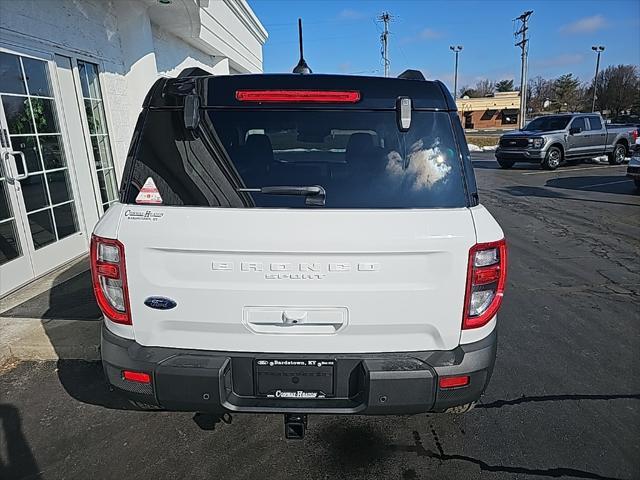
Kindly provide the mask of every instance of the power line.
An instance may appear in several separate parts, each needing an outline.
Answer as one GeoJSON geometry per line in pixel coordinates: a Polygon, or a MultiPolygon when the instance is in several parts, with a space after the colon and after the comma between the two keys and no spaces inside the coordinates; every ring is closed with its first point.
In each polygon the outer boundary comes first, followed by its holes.
{"type": "Polygon", "coordinates": [[[526,104],[527,90],[527,73],[528,47],[529,39],[527,38],[528,24],[529,17],[532,15],[533,11],[526,11],[514,20],[514,22],[519,21],[519,28],[514,32],[514,36],[517,37],[521,34],[521,40],[514,45],[521,47],[521,75],[520,98],[519,128],[523,128],[525,126],[525,122],[527,110],[526,104]]]}

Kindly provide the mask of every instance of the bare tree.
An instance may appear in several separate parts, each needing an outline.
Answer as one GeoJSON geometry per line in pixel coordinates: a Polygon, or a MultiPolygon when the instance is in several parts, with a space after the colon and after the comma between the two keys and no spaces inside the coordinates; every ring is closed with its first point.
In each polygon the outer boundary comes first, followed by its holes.
{"type": "MultiPolygon", "coordinates": [[[[640,75],[637,67],[633,65],[619,65],[615,66],[610,66],[598,74],[598,82],[596,96],[596,108],[601,111],[608,110],[615,116],[619,115],[623,112],[632,109],[640,97],[640,75]]],[[[588,89],[589,96],[593,95],[593,81],[588,89]]]]}
{"type": "Polygon", "coordinates": [[[478,97],[485,97],[490,95],[495,92],[495,83],[487,79],[485,79],[477,82],[474,89],[478,97]]]}
{"type": "Polygon", "coordinates": [[[528,96],[528,104],[530,109],[534,112],[543,112],[549,105],[553,97],[553,81],[546,79],[541,76],[537,76],[529,80],[527,92],[528,96]]]}

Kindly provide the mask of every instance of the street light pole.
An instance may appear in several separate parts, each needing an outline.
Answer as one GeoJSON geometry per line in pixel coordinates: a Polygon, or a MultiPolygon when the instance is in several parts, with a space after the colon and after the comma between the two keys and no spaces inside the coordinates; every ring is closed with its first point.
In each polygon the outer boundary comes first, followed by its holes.
{"type": "Polygon", "coordinates": [[[457,88],[458,66],[458,57],[459,53],[463,48],[463,46],[459,45],[455,46],[451,46],[449,47],[455,54],[455,63],[454,84],[454,99],[457,99],[457,93],[458,95],[457,88]]]}
{"type": "Polygon", "coordinates": [[[595,112],[596,95],[597,89],[598,75],[599,71],[600,57],[601,53],[605,50],[605,46],[591,46],[592,50],[596,52],[597,54],[596,70],[595,71],[593,91],[592,112],[595,112]]]}

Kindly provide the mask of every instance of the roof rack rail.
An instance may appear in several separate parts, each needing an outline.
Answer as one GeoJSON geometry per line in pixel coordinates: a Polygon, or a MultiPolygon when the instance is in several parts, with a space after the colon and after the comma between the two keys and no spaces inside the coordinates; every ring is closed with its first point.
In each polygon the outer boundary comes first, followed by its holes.
{"type": "Polygon", "coordinates": [[[400,79],[419,80],[426,80],[424,76],[421,71],[413,69],[408,69],[403,72],[396,77],[400,79]]]}
{"type": "Polygon", "coordinates": [[[212,73],[203,69],[199,67],[190,67],[182,70],[179,74],[177,78],[195,77],[202,76],[208,76],[213,75],[212,73]]]}

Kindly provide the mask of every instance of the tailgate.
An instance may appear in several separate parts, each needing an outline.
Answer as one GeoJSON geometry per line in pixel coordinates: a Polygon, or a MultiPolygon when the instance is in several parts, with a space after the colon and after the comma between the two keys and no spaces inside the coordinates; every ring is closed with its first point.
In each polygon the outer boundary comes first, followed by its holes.
{"type": "Polygon", "coordinates": [[[468,208],[419,210],[303,210],[203,208],[115,205],[122,210],[118,237],[125,247],[127,274],[135,340],[142,345],[210,350],[295,353],[308,352],[327,353],[444,350],[455,348],[459,343],[469,248],[475,243],[475,230],[468,208]],[[175,300],[175,308],[163,310],[145,306],[145,299],[157,295],[175,300]]]}

